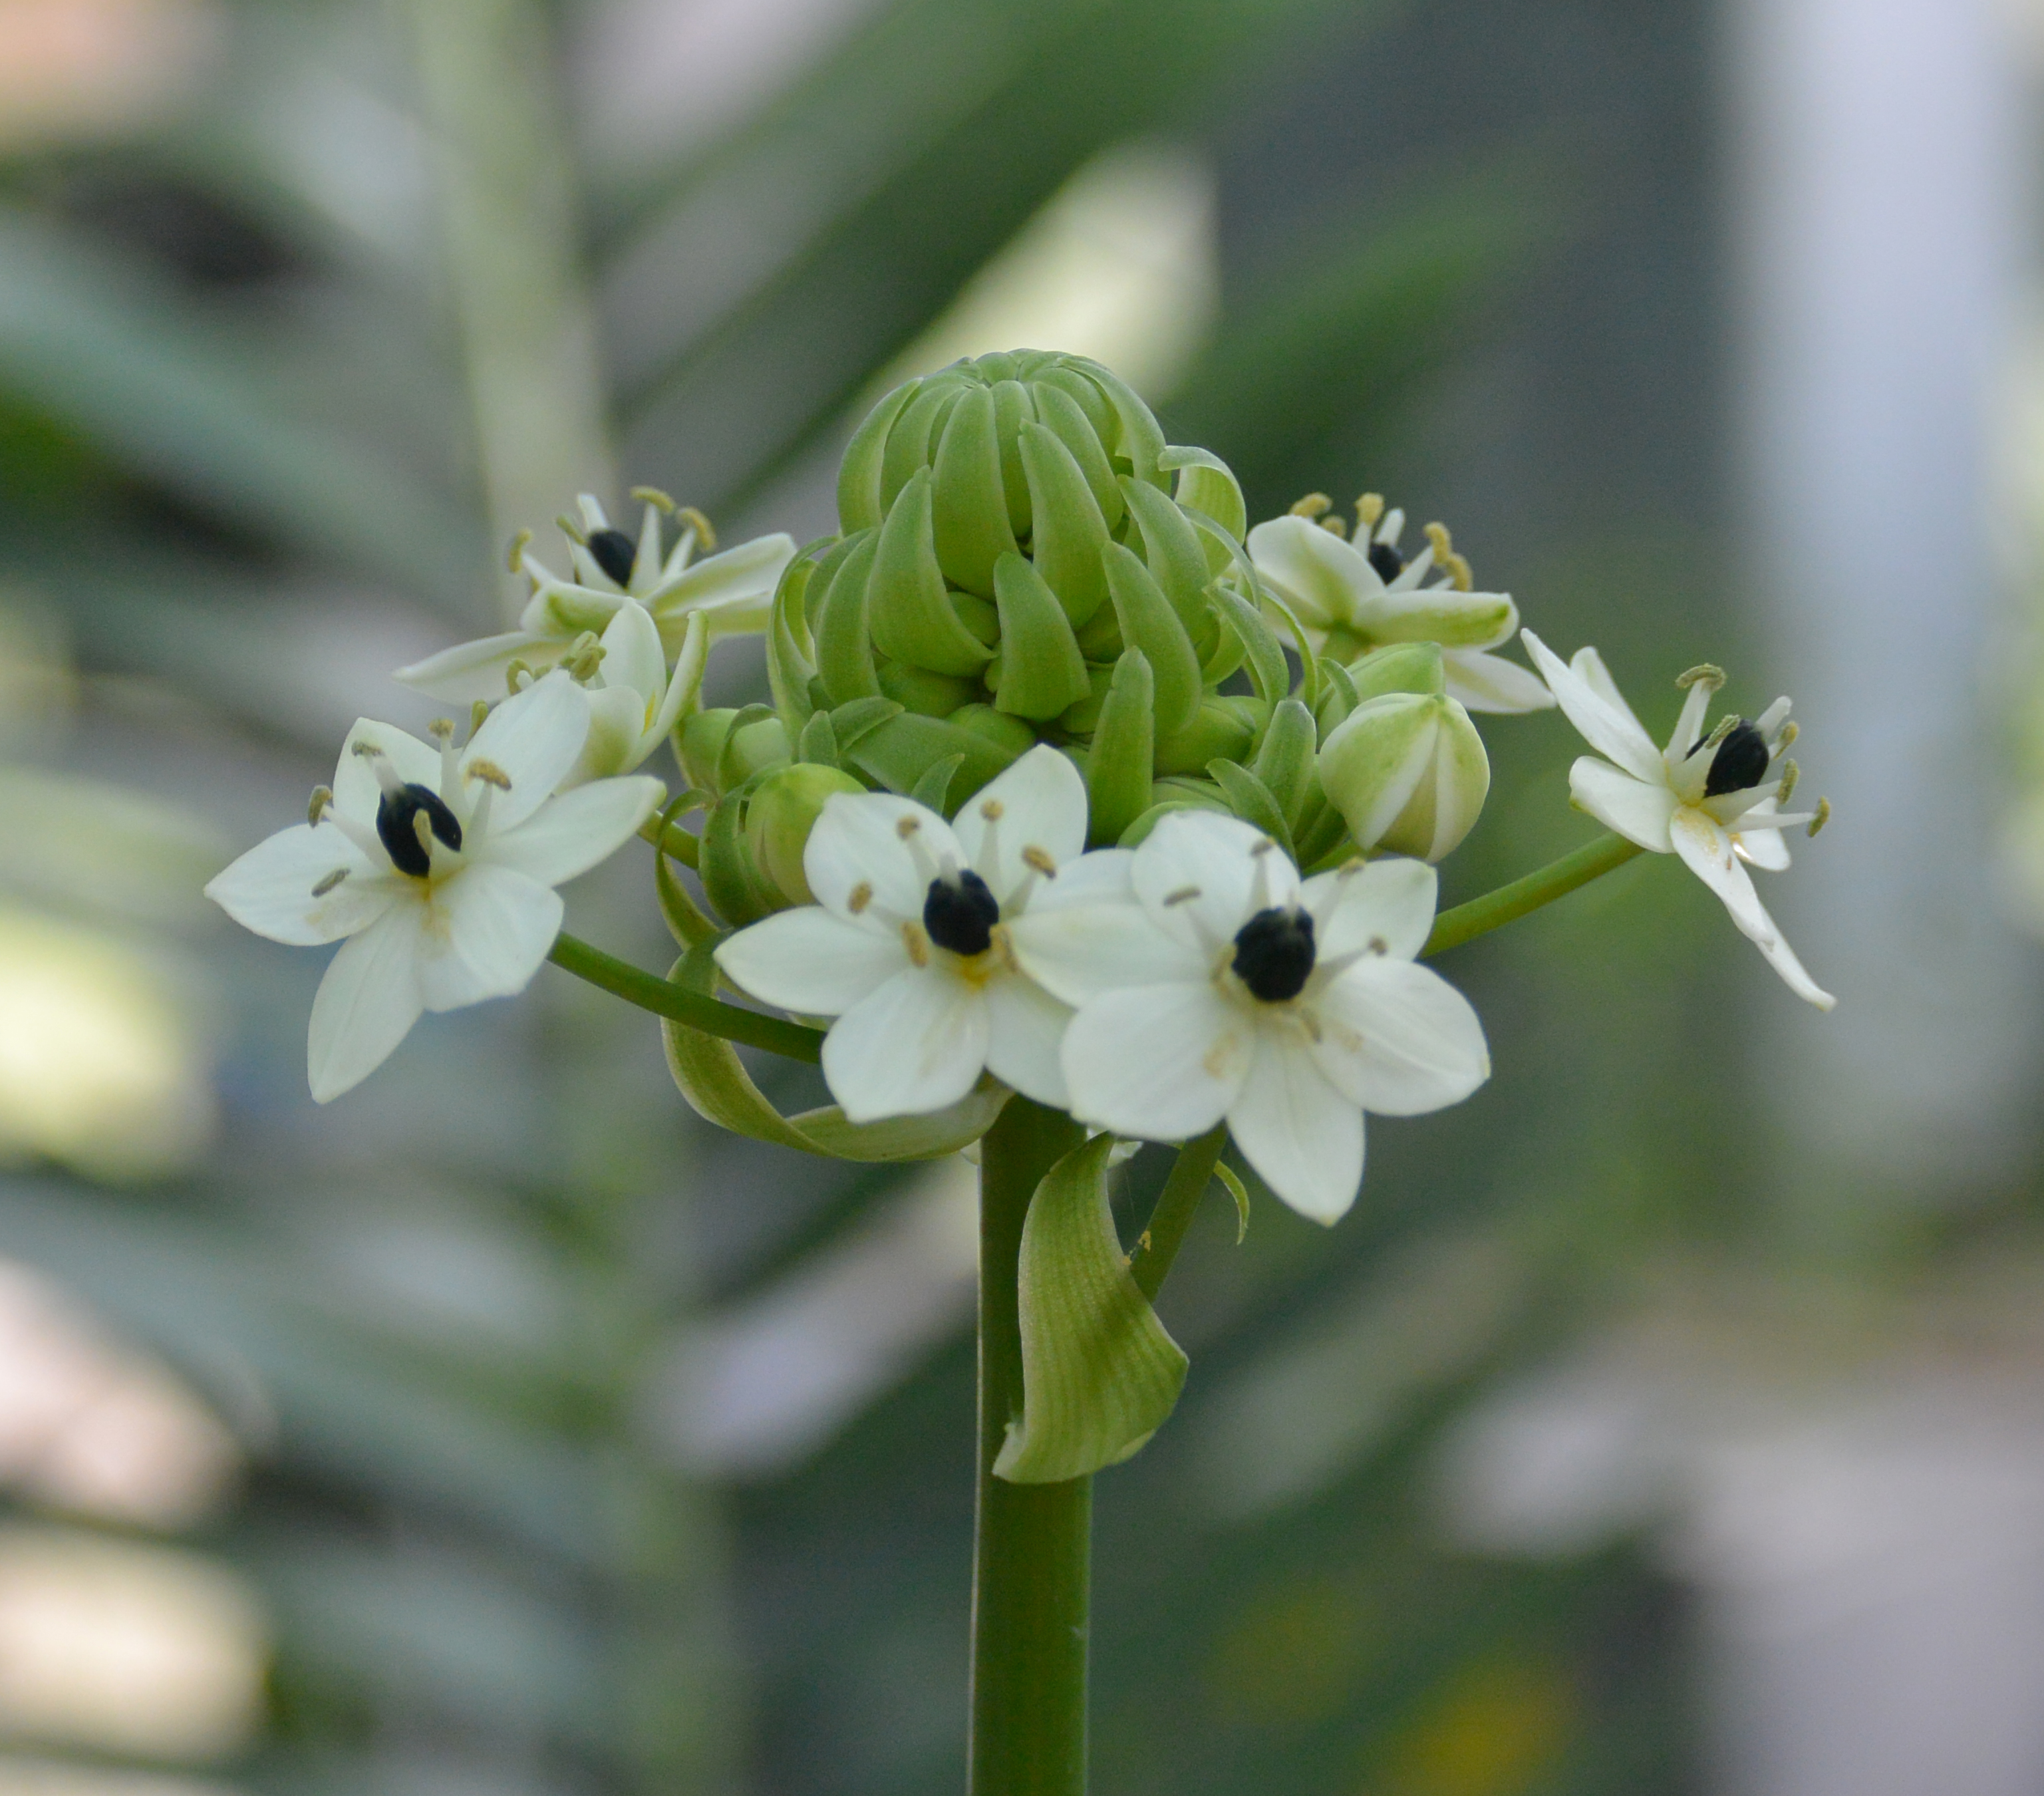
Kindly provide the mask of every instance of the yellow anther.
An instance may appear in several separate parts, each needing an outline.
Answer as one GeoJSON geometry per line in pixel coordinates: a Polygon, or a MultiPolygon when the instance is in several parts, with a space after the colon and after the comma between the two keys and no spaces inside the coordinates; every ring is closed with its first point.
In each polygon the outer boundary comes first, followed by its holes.
{"type": "Polygon", "coordinates": [[[1735,713],[1726,713],[1706,737],[1700,746],[1704,748],[1713,750],[1724,741],[1741,721],[1735,713]]]}
{"type": "Polygon", "coordinates": [[[311,896],[316,899],[322,898],[339,886],[348,876],[349,869],[344,866],[333,870],[321,879],[312,889],[311,896]]]}
{"type": "Polygon", "coordinates": [[[1374,529],[1383,517],[1386,508],[1386,503],[1383,495],[1377,493],[1366,493],[1358,497],[1356,504],[1356,515],[1358,531],[1366,529],[1374,529]]]}
{"type": "Polygon", "coordinates": [[[488,702],[479,699],[472,702],[470,731],[471,738],[487,719],[490,708],[488,702]]]}
{"type": "Polygon", "coordinates": [[[1313,492],[1304,496],[1289,508],[1290,515],[1318,520],[1331,510],[1332,502],[1325,494],[1313,492]]]}
{"type": "Polygon", "coordinates": [[[930,963],[928,938],[920,924],[913,921],[906,921],[901,925],[902,940],[912,963],[919,969],[927,967],[930,963]]]}
{"type": "Polygon", "coordinates": [[[1827,798],[1819,798],[1815,813],[1808,827],[1808,836],[1814,838],[1831,818],[1831,807],[1827,798]]]}
{"type": "Polygon", "coordinates": [[[1188,885],[1177,889],[1165,896],[1162,901],[1163,906],[1169,907],[1201,897],[1201,888],[1195,885],[1188,885]]]}
{"type": "Polygon", "coordinates": [[[581,523],[564,513],[557,516],[555,521],[557,526],[571,541],[578,545],[586,546],[586,537],[581,523]]]}
{"type": "Polygon", "coordinates": [[[1774,752],[1777,753],[1785,751],[1797,740],[1800,735],[1800,725],[1792,720],[1784,725],[1777,736],[1773,746],[1774,752]]]}
{"type": "Polygon", "coordinates": [[[351,752],[355,756],[365,760],[372,760],[382,758],[384,752],[381,746],[372,741],[363,740],[354,744],[351,752]]]}
{"type": "Polygon", "coordinates": [[[1713,664],[1704,663],[1691,667],[1677,677],[1675,683],[1678,688],[1685,690],[1693,685],[1704,683],[1712,692],[1721,689],[1727,679],[1723,669],[1713,664]]]}
{"type": "Polygon", "coordinates": [[[1800,766],[1792,760],[1787,760],[1783,764],[1777,801],[1778,805],[1785,806],[1790,799],[1800,777],[1800,766]]]}
{"type": "Polygon", "coordinates": [[[510,544],[508,557],[508,569],[515,575],[524,571],[524,554],[532,539],[533,533],[528,529],[521,529],[514,536],[510,544]]]}
{"type": "Polygon", "coordinates": [[[307,813],[308,825],[317,827],[321,821],[326,811],[332,805],[333,795],[330,787],[322,785],[315,786],[310,796],[307,813]]]}
{"type": "Polygon", "coordinates": [[[1445,525],[1437,521],[1427,524],[1424,531],[1434,551],[1435,561],[1450,576],[1455,590],[1467,591],[1473,590],[1473,571],[1466,559],[1454,550],[1450,532],[1445,525]]]}
{"type": "Polygon", "coordinates": [[[470,762],[463,770],[464,779],[480,781],[502,791],[509,791],[512,783],[509,776],[494,762],[482,759],[477,759],[470,762]]]}
{"type": "Polygon", "coordinates": [[[1266,836],[1260,838],[1250,851],[1253,857],[1260,857],[1273,851],[1277,847],[1274,840],[1266,836]]]}
{"type": "Polygon", "coordinates": [[[1366,944],[1366,952],[1371,955],[1381,957],[1389,954],[1389,944],[1385,938],[1380,936],[1372,936],[1366,944]]]}
{"type": "Polygon", "coordinates": [[[874,889],[870,883],[861,881],[852,888],[847,897],[847,906],[851,913],[855,916],[862,913],[870,903],[874,895],[874,889]]]}
{"type": "Polygon", "coordinates": [[[439,718],[432,721],[428,726],[428,733],[443,744],[452,739],[455,727],[452,719],[439,718]]]}
{"type": "Polygon", "coordinates": [[[979,807],[980,813],[986,821],[997,821],[1005,813],[1005,806],[997,798],[989,798],[983,801],[979,807]]]}
{"type": "Polygon", "coordinates": [[[509,693],[514,695],[522,691],[534,681],[536,677],[532,668],[521,659],[513,659],[508,665],[506,670],[506,683],[509,693]]]}
{"type": "Polygon", "coordinates": [[[1024,865],[1047,879],[1055,879],[1058,873],[1058,865],[1053,856],[1046,850],[1036,844],[1025,845],[1020,856],[1024,865]]]}
{"type": "Polygon", "coordinates": [[[905,841],[917,833],[920,828],[920,819],[912,814],[905,814],[897,820],[896,829],[898,837],[905,841]]]}
{"type": "Polygon", "coordinates": [[[670,496],[658,489],[642,486],[632,487],[629,495],[634,499],[652,506],[667,515],[673,515],[677,509],[675,503],[670,496]]]}
{"type": "Polygon", "coordinates": [[[713,552],[717,545],[716,533],[705,514],[693,505],[678,507],[674,515],[694,530],[704,552],[713,552]]]}
{"type": "Polygon", "coordinates": [[[1316,520],[1321,527],[1337,536],[1347,540],[1348,533],[1345,521],[1339,513],[1331,512],[1316,520]]]}

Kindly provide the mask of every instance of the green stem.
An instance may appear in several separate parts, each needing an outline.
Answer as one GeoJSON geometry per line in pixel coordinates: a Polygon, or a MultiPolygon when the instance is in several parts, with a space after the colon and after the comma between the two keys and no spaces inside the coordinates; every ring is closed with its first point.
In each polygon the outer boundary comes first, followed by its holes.
{"type": "Polygon", "coordinates": [[[1212,1180],[1214,1171],[1226,1144],[1228,1133],[1224,1122],[1184,1144],[1156,1203],[1131,1262],[1134,1279],[1146,1298],[1154,1302],[1169,1273],[1200,1202],[1212,1180]]]}
{"type": "Polygon", "coordinates": [[[1421,955],[1431,956],[1459,945],[1526,915],[1623,864],[1642,852],[1639,846],[1614,833],[1608,833],[1540,869],[1439,915],[1421,955]]]}
{"type": "Polygon", "coordinates": [[[557,938],[548,958],[564,970],[640,1008],[712,1035],[813,1063],[820,1060],[823,1032],[726,1003],[631,966],[563,932],[557,938]]]}
{"type": "Polygon", "coordinates": [[[1039,1182],[1055,1161],[1083,1140],[1083,1131],[1065,1114],[1016,1095],[982,1142],[978,1465],[970,1695],[970,1796],[1083,1796],[1086,1783],[1086,1684],[1089,1601],[1090,1478],[1038,1485],[1013,1484],[994,1477],[992,1468],[1024,1395],[1017,1275],[1024,1219],[1039,1182]]]}

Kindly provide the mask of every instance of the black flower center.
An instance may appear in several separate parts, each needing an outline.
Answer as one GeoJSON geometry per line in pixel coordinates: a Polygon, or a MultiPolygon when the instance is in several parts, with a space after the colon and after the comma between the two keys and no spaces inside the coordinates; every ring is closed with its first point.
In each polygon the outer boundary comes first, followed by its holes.
{"type": "Polygon", "coordinates": [[[986,952],[991,944],[991,930],[1000,917],[999,903],[981,876],[968,868],[951,877],[935,879],[930,884],[923,910],[923,925],[933,944],[967,958],[986,952]]]}
{"type": "Polygon", "coordinates": [[[376,832],[395,867],[401,871],[419,878],[430,873],[430,856],[419,838],[414,819],[422,813],[427,818],[432,835],[452,849],[459,849],[463,836],[460,824],[441,798],[429,789],[418,783],[408,783],[382,794],[376,815],[376,832]]]}
{"type": "Polygon", "coordinates": [[[1767,774],[1771,758],[1766,741],[1754,723],[1741,718],[1719,744],[1712,760],[1704,790],[1706,798],[1746,790],[1758,785],[1767,774]]]}
{"type": "Polygon", "coordinates": [[[1266,1002],[1284,1002],[1297,996],[1304,987],[1316,961],[1313,917],[1305,911],[1271,908],[1258,912],[1237,932],[1232,970],[1255,998],[1266,1002]]]}
{"type": "Polygon", "coordinates": [[[1367,560],[1381,578],[1387,583],[1393,581],[1403,571],[1405,566],[1404,559],[1395,546],[1387,542],[1373,540],[1366,550],[1367,560]]]}
{"type": "Polygon", "coordinates": [[[617,529],[606,527],[590,533],[585,546],[603,572],[622,587],[628,583],[636,557],[636,548],[632,538],[617,529]]]}

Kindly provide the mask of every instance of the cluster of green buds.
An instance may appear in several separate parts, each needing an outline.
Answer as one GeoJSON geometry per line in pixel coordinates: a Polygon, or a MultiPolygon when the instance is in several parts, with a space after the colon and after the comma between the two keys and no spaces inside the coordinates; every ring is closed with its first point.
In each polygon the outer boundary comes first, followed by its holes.
{"type": "Polygon", "coordinates": [[[773,703],[691,718],[681,747],[691,783],[717,799],[704,835],[702,871],[713,900],[732,923],[807,898],[799,845],[824,798],[855,786],[906,794],[947,816],[1039,741],[1067,753],[1085,778],[1093,845],[1135,844],[1167,810],[1191,806],[1231,812],[1267,831],[1308,871],[1379,848],[1438,860],[1467,834],[1489,788],[1485,752],[1433,642],[1400,641],[1343,663],[1315,647],[1326,640],[1258,569],[1246,544],[1248,518],[1239,483],[1208,451],[1171,446],[1141,398],[1100,363],[1074,356],[1024,350],[965,360],[895,388],[874,408],[848,444],[838,481],[840,533],[795,556],[782,576],[766,628],[773,703]]]}

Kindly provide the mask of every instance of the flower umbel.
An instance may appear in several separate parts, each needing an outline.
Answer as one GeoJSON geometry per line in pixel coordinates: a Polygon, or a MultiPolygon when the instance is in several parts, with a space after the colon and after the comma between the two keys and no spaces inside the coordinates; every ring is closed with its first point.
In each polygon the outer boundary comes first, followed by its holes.
{"type": "Polygon", "coordinates": [[[1571,722],[1599,755],[1578,757],[1570,774],[1573,802],[1609,828],[1651,852],[1676,854],[1721,899],[1737,926],[1754,941],[1792,992],[1822,1010],[1831,1010],[1836,1000],[1815,984],[1780,933],[1755,892],[1746,865],[1779,871],[1790,864],[1783,830],[1806,825],[1813,835],[1828,815],[1828,805],[1793,815],[1781,810],[1795,786],[1795,764],[1784,757],[1796,734],[1788,698],[1778,698],[1756,720],[1728,715],[1707,734],[1703,725],[1710,698],[1725,682],[1720,670],[1704,666],[1681,676],[1688,696],[1666,750],[1655,748],[1593,647],[1584,647],[1566,664],[1530,630],[1522,632],[1529,654],[1571,722]]]}
{"type": "Polygon", "coordinates": [[[887,794],[837,794],[827,801],[808,839],[803,870],[818,903],[776,914],[732,936],[715,952],[720,968],[744,991],[798,1014],[837,1017],[823,1047],[823,1070],[832,1093],[851,1121],[941,1110],[965,1096],[985,1069],[1037,1101],[1062,1107],[1068,1102],[1058,1051],[1070,1010],[1025,975],[1016,956],[1016,934],[1035,913],[1118,889],[1128,856],[1082,854],[1087,830],[1085,785],[1070,760],[1042,745],[1023,756],[966,804],[953,825],[914,801],[887,794]]]}
{"type": "Polygon", "coordinates": [[[565,671],[555,671],[497,709],[462,750],[444,725],[433,747],[390,725],[359,719],[348,734],[332,787],[314,794],[310,821],[279,833],[244,854],[207,885],[206,894],[248,929],[292,945],[320,945],[346,938],[317,990],[309,1030],[309,1075],[313,1097],[325,1103],[352,1087],[388,1057],[424,1010],[442,1011],[522,990],[544,959],[561,925],[563,904],[552,888],[605,860],[633,834],[660,802],[663,786],[650,776],[602,779],[551,797],[576,761],[589,728],[589,707],[565,671]]]}
{"type": "Polygon", "coordinates": [[[1436,975],[1413,963],[1434,919],[1437,876],[1421,862],[1396,858],[1356,863],[1304,882],[1277,845],[1249,825],[1216,813],[1189,811],[1166,816],[1132,856],[1128,898],[1049,911],[1015,938],[1024,967],[1075,1010],[1062,1060],[1074,1116],[1127,1136],[1174,1140],[1201,1134],[1224,1117],[1239,1149],[1277,1194],[1300,1213],[1331,1224],[1352,1205],[1364,1170],[1364,1111],[1416,1115],[1461,1101],[1487,1079],[1491,1067],[1480,1022],[1466,999],[1436,975]]]}

